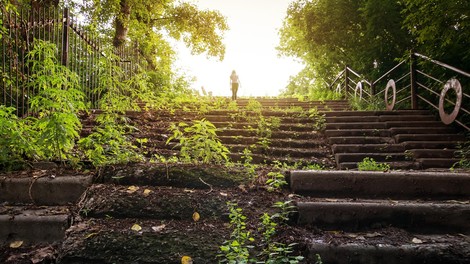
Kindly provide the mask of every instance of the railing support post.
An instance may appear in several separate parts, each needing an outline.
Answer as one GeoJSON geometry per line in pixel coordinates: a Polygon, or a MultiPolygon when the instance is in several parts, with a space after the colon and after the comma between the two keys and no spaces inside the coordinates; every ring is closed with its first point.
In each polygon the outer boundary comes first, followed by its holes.
{"type": "Polygon", "coordinates": [[[418,109],[417,98],[417,78],[416,73],[417,75],[416,68],[416,60],[415,56],[413,52],[411,52],[410,57],[410,77],[411,97],[411,106],[413,110],[414,110],[418,109]]]}
{"type": "Polygon", "coordinates": [[[68,8],[65,8],[63,12],[63,22],[62,49],[62,56],[61,61],[64,66],[68,67],[69,59],[69,35],[70,19],[69,12],[68,8]]]}
{"type": "Polygon", "coordinates": [[[348,98],[349,90],[349,70],[348,70],[349,68],[347,64],[345,67],[345,90],[344,88],[345,94],[345,98],[348,98]]]}

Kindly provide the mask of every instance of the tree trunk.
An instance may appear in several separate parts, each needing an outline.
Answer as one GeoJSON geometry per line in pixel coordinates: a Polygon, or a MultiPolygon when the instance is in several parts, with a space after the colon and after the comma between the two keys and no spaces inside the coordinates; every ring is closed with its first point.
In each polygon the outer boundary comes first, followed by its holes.
{"type": "Polygon", "coordinates": [[[118,15],[116,16],[115,21],[115,35],[113,41],[113,45],[117,48],[123,45],[125,42],[129,29],[129,24],[131,9],[131,7],[127,0],[121,0],[120,3],[120,11],[118,15]]]}

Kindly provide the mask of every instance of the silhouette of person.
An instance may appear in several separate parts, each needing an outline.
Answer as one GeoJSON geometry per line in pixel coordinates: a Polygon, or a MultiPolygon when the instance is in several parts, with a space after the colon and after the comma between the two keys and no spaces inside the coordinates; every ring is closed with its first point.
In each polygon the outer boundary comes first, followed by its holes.
{"type": "Polygon", "coordinates": [[[238,75],[237,75],[235,70],[233,70],[230,76],[230,80],[232,95],[232,100],[236,100],[237,98],[237,94],[240,82],[238,75]]]}

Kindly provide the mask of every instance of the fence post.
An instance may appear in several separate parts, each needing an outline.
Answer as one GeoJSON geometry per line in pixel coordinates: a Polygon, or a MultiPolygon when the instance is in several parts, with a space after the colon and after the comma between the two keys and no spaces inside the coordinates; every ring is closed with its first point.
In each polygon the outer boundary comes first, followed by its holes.
{"type": "Polygon", "coordinates": [[[371,96],[375,96],[376,91],[375,90],[375,86],[374,81],[371,80],[370,82],[371,96]]]}
{"type": "Polygon", "coordinates": [[[69,35],[70,19],[69,12],[68,8],[65,8],[63,12],[63,26],[62,45],[62,65],[68,67],[69,59],[69,35]]]}
{"type": "Polygon", "coordinates": [[[349,93],[349,75],[348,68],[349,68],[347,64],[345,67],[345,98],[347,98],[349,93]]]}
{"type": "Polygon", "coordinates": [[[416,59],[414,53],[415,52],[411,52],[410,57],[410,77],[411,97],[411,106],[414,110],[418,109],[417,100],[417,92],[416,67],[416,59]]]}

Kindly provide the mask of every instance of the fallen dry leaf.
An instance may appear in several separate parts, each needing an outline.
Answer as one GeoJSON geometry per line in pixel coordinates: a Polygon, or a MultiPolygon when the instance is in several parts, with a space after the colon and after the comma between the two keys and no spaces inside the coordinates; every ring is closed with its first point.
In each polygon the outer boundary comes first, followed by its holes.
{"type": "Polygon", "coordinates": [[[142,230],[142,227],[140,225],[136,224],[134,224],[131,228],[131,230],[138,232],[142,230]]]}
{"type": "Polygon", "coordinates": [[[183,256],[181,260],[181,264],[192,264],[193,262],[192,258],[188,256],[183,256]]]}
{"type": "Polygon", "coordinates": [[[139,191],[139,187],[135,186],[129,186],[126,191],[127,193],[131,194],[137,191],[138,189],[139,191]]]}
{"type": "Polygon", "coordinates": [[[143,193],[144,197],[150,196],[149,195],[152,191],[153,190],[145,189],[143,193]]]}
{"type": "Polygon", "coordinates": [[[153,226],[152,229],[154,232],[161,232],[166,226],[167,225],[163,224],[158,226],[153,226]]]}
{"type": "Polygon", "coordinates": [[[192,216],[192,218],[195,222],[199,221],[200,217],[199,213],[198,212],[194,212],[192,216]]]}
{"type": "Polygon", "coordinates": [[[412,243],[417,244],[422,244],[423,242],[423,241],[417,238],[413,238],[412,241],[412,243]]]}
{"type": "Polygon", "coordinates": [[[23,245],[23,241],[14,241],[10,243],[9,247],[12,248],[18,248],[22,246],[23,245]]]}

